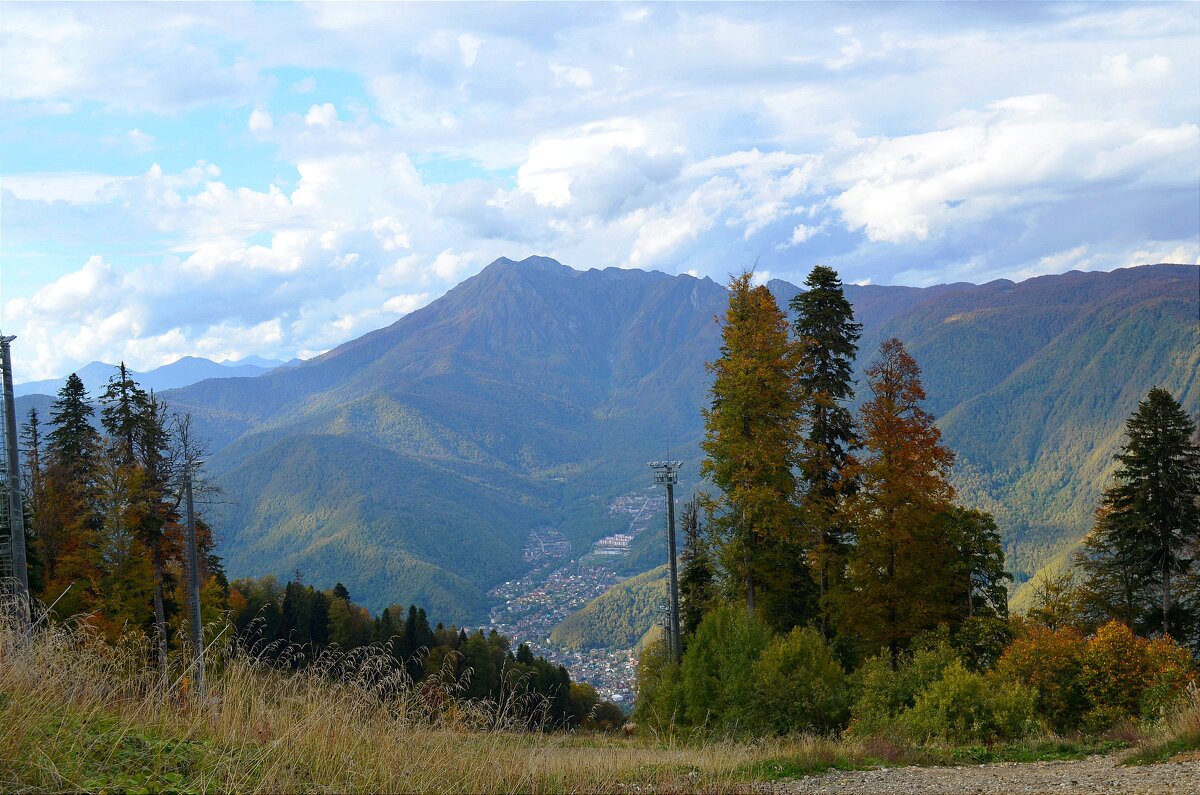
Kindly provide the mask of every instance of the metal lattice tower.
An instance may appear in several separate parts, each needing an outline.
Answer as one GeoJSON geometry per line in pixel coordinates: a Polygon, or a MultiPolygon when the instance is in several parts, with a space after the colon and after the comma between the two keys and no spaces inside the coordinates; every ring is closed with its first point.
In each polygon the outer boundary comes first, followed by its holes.
{"type": "Polygon", "coordinates": [[[677,483],[679,470],[683,465],[683,461],[663,460],[649,462],[649,466],[655,471],[655,484],[665,484],[667,495],[667,514],[669,581],[669,613],[668,642],[672,657],[676,660],[680,659],[682,651],[681,637],[675,527],[673,486],[677,483]]]}

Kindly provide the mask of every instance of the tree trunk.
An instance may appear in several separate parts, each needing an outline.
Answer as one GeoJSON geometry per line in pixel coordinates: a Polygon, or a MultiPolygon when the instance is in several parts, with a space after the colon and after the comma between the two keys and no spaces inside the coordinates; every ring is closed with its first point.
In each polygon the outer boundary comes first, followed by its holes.
{"type": "Polygon", "coordinates": [[[157,651],[159,674],[165,682],[168,673],[167,666],[168,660],[167,625],[165,617],[163,585],[164,579],[164,572],[161,556],[157,551],[152,555],[153,565],[154,591],[153,597],[155,617],[157,651]]]}
{"type": "Polygon", "coordinates": [[[1169,623],[1169,613],[1171,605],[1171,582],[1170,559],[1165,555],[1162,567],[1163,574],[1162,601],[1163,633],[1166,635],[1170,634],[1169,623]]]}
{"type": "Polygon", "coordinates": [[[968,614],[969,618],[973,617],[973,573],[968,571],[967,584],[967,592],[968,614]]]}
{"type": "Polygon", "coordinates": [[[747,607],[751,616],[755,615],[755,595],[753,575],[747,564],[746,581],[747,607]]]}

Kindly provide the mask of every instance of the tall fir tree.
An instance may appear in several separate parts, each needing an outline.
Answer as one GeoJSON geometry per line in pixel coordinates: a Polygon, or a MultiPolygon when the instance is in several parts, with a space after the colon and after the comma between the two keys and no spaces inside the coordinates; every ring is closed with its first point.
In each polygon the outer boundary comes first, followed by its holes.
{"type": "MultiPolygon", "coordinates": [[[[1152,388],[1126,423],[1125,441],[1116,457],[1115,483],[1103,494],[1100,518],[1094,531],[1098,542],[1090,547],[1094,555],[1083,563],[1088,576],[1084,588],[1094,593],[1112,590],[1104,575],[1105,569],[1118,583],[1131,576],[1153,583],[1157,604],[1139,600],[1149,628],[1168,634],[1184,630],[1185,616],[1179,615],[1174,582],[1191,571],[1193,554],[1200,539],[1200,449],[1193,439],[1197,425],[1167,390],[1158,387],[1152,388]]],[[[1127,592],[1122,595],[1129,609],[1130,596],[1127,592]]]]}
{"type": "Polygon", "coordinates": [[[801,512],[811,538],[811,556],[821,603],[819,621],[822,633],[828,637],[829,631],[826,598],[832,579],[839,573],[846,548],[848,529],[841,509],[844,495],[852,489],[852,483],[845,478],[845,468],[849,454],[856,444],[853,418],[847,404],[853,397],[854,387],[852,373],[862,326],[854,320],[853,308],[845,296],[840,278],[832,268],[817,265],[805,281],[807,290],[794,297],[789,305],[796,316],[793,328],[800,345],[803,365],[799,375],[800,383],[806,393],[805,416],[808,428],[801,455],[799,470],[803,488],[801,512]]]}
{"type": "Polygon", "coordinates": [[[82,381],[72,372],[51,406],[51,431],[46,435],[45,458],[42,466],[43,494],[36,507],[34,519],[39,554],[44,566],[45,589],[40,598],[48,604],[54,604],[57,614],[68,616],[100,610],[102,578],[100,524],[96,495],[96,486],[102,447],[99,433],[91,423],[94,412],[82,381]]]}
{"type": "Polygon", "coordinates": [[[913,636],[954,617],[953,565],[957,556],[937,518],[950,507],[954,492],[947,479],[954,455],[940,444],[940,434],[933,417],[920,406],[925,398],[918,365],[897,338],[882,342],[879,359],[866,371],[873,398],[862,406],[860,424],[868,458],[850,465],[851,472],[862,482],[851,503],[857,537],[849,554],[845,582],[834,592],[832,601],[840,632],[857,635],[867,651],[886,648],[894,661],[913,636]]]}
{"type": "Polygon", "coordinates": [[[121,466],[131,466],[135,463],[141,440],[145,430],[148,396],[132,377],[122,361],[116,373],[109,380],[104,392],[100,397],[102,426],[109,436],[113,454],[121,466]]]}
{"type": "Polygon", "coordinates": [[[722,493],[707,504],[708,527],[720,550],[722,568],[729,577],[729,588],[744,598],[751,614],[759,608],[770,623],[785,626],[815,607],[815,589],[810,582],[791,582],[792,568],[778,565],[782,556],[802,557],[797,509],[794,502],[803,399],[799,384],[800,348],[790,337],[787,319],[766,287],[752,285],[752,273],[746,272],[730,280],[729,305],[723,322],[721,356],[707,366],[714,375],[710,407],[705,410],[706,436],[701,445],[706,454],[700,470],[722,493]]]}

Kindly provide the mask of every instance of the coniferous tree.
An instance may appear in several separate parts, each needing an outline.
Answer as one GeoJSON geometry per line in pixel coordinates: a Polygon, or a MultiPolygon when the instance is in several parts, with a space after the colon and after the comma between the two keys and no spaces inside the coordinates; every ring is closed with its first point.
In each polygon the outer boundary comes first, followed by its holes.
{"type": "Polygon", "coordinates": [[[85,386],[76,374],[72,373],[67,379],[51,408],[51,422],[54,428],[47,436],[48,454],[55,465],[65,468],[67,476],[85,488],[93,478],[93,468],[102,451],[99,432],[90,424],[95,411],[89,402],[85,386]]]}
{"type": "Polygon", "coordinates": [[[682,508],[681,519],[684,541],[681,553],[681,571],[679,581],[681,622],[681,634],[685,639],[695,633],[704,615],[715,599],[714,584],[714,566],[699,524],[700,502],[694,497],[682,508]]]}
{"type": "Polygon", "coordinates": [[[1122,531],[1120,517],[1113,517],[1111,505],[1104,499],[1096,510],[1094,526],[1073,558],[1083,578],[1075,590],[1081,615],[1090,630],[1095,630],[1111,619],[1115,619],[1140,632],[1148,631],[1146,605],[1154,603],[1153,581],[1144,576],[1144,566],[1135,535],[1122,531]]]}
{"type": "Polygon", "coordinates": [[[34,503],[38,501],[41,489],[41,464],[42,456],[41,449],[42,445],[40,417],[36,407],[31,407],[27,421],[22,426],[21,440],[28,471],[28,486],[26,490],[27,502],[34,503]]]}
{"type": "Polygon", "coordinates": [[[121,362],[115,375],[111,377],[104,392],[99,399],[102,406],[101,421],[112,442],[114,454],[121,466],[132,466],[135,462],[145,428],[148,396],[132,378],[125,364],[121,362]]]}
{"type": "Polygon", "coordinates": [[[795,582],[789,577],[795,569],[780,564],[781,558],[803,556],[794,495],[801,434],[802,391],[799,385],[800,350],[789,334],[787,319],[766,286],[753,286],[748,272],[733,278],[729,286],[729,306],[723,322],[721,356],[707,366],[714,375],[711,406],[704,411],[707,432],[702,447],[706,455],[700,469],[722,492],[708,504],[708,527],[720,549],[722,569],[728,574],[730,590],[740,594],[753,614],[760,600],[763,614],[772,624],[785,626],[799,615],[812,612],[815,589],[810,581],[795,582]]]}
{"type": "Polygon", "coordinates": [[[1165,388],[1153,387],[1127,422],[1125,442],[1116,457],[1115,483],[1103,494],[1101,519],[1094,532],[1106,548],[1093,547],[1096,554],[1091,564],[1084,566],[1088,572],[1087,590],[1106,593],[1110,587],[1101,573],[1104,566],[1154,583],[1158,604],[1141,604],[1150,626],[1166,634],[1181,628],[1175,605],[1174,578],[1187,575],[1192,567],[1192,551],[1200,539],[1200,450],[1191,438],[1197,431],[1196,424],[1165,388]]]}
{"type": "Polygon", "coordinates": [[[94,413],[82,381],[73,372],[67,379],[51,408],[51,430],[46,436],[45,459],[42,466],[43,494],[36,507],[34,521],[39,554],[44,566],[45,589],[41,596],[46,604],[55,604],[56,613],[66,616],[92,612],[100,607],[101,573],[99,519],[96,501],[96,480],[102,448],[99,433],[90,423],[94,413]]]}
{"type": "Polygon", "coordinates": [[[950,507],[953,491],[947,480],[954,454],[940,444],[940,434],[931,415],[920,406],[925,398],[918,365],[895,337],[881,344],[879,359],[866,371],[873,398],[862,406],[860,423],[869,457],[850,466],[852,471],[862,482],[851,503],[857,537],[848,557],[846,580],[832,596],[840,631],[857,634],[868,651],[886,647],[894,662],[912,637],[953,618],[954,588],[952,577],[955,552],[937,518],[950,507]]]}
{"type": "MultiPolygon", "coordinates": [[[[791,299],[790,307],[796,314],[794,330],[801,347],[803,364],[798,378],[806,393],[805,413],[808,427],[799,466],[804,491],[801,503],[802,515],[812,537],[812,555],[820,598],[823,603],[845,552],[848,529],[841,511],[843,494],[852,486],[843,476],[848,456],[855,445],[853,416],[846,404],[853,396],[853,367],[862,326],[854,320],[853,308],[844,295],[842,283],[836,271],[825,266],[815,266],[805,283],[809,289],[791,299]]],[[[827,605],[821,604],[820,620],[822,633],[828,636],[827,605]]]]}

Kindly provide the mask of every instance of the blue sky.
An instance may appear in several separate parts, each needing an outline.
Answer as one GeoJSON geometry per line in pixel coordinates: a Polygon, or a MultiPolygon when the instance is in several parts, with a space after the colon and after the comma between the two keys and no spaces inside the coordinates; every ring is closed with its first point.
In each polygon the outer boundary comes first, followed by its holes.
{"type": "Polygon", "coordinates": [[[549,255],[575,267],[636,267],[725,278],[756,262],[760,275],[799,281],[819,262],[836,267],[847,282],[923,285],[1200,260],[1200,4],[780,4],[203,4],[0,4],[0,327],[19,336],[13,359],[18,380],[56,376],[98,358],[147,369],[183,357],[312,356],[424,305],[500,256],[549,255]]]}

